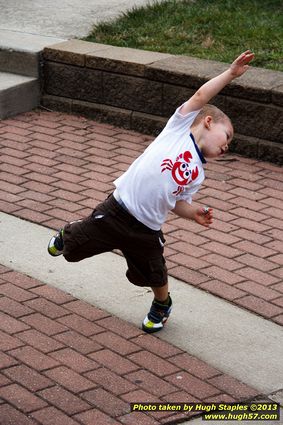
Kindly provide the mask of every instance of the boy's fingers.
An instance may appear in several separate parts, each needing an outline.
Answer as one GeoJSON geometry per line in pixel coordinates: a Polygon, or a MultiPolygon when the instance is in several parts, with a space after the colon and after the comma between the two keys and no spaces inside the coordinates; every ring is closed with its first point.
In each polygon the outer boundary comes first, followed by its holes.
{"type": "Polygon", "coordinates": [[[254,57],[254,53],[249,50],[248,50],[244,52],[236,59],[239,61],[243,61],[250,60],[254,57]]]}
{"type": "Polygon", "coordinates": [[[206,217],[206,218],[211,219],[212,217],[213,209],[208,207],[203,207],[202,210],[203,215],[207,216],[206,217]]]}
{"type": "Polygon", "coordinates": [[[240,58],[243,62],[247,62],[251,61],[254,57],[254,53],[251,52],[251,51],[247,51],[243,53],[240,57],[240,58]]]}

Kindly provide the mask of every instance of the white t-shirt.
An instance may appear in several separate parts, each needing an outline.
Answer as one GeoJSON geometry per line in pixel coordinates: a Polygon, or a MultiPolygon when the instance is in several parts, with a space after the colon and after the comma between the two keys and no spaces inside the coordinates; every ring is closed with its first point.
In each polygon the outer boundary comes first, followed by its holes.
{"type": "Polygon", "coordinates": [[[204,179],[203,163],[206,162],[194,141],[190,128],[199,111],[195,111],[185,115],[180,114],[181,105],[169,120],[161,133],[133,163],[125,173],[113,182],[121,199],[131,214],[148,227],[154,230],[159,230],[166,219],[168,212],[175,207],[176,201],[183,200],[192,203],[192,194],[196,193],[204,179]]]}

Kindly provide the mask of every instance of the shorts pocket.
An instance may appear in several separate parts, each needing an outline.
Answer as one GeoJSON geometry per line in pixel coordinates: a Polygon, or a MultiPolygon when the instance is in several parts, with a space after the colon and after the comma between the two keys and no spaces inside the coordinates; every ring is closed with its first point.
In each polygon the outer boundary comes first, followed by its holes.
{"type": "Polygon", "coordinates": [[[149,277],[151,286],[160,286],[167,283],[167,268],[165,263],[165,259],[162,255],[161,257],[149,260],[150,278],[149,277]]]}
{"type": "Polygon", "coordinates": [[[157,233],[159,234],[158,235],[159,245],[163,248],[165,244],[166,240],[164,237],[163,232],[161,231],[157,233]]]}
{"type": "Polygon", "coordinates": [[[111,215],[112,214],[108,211],[104,211],[106,212],[99,210],[95,209],[92,213],[90,217],[91,222],[94,223],[101,222],[103,221],[111,215]]]}

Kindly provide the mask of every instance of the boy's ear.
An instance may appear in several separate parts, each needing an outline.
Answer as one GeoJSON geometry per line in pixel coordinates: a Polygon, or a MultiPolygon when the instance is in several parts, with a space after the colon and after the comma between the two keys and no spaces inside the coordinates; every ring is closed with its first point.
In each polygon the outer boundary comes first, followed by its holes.
{"type": "Polygon", "coordinates": [[[204,124],[205,128],[209,129],[212,122],[212,116],[208,115],[206,116],[205,116],[204,120],[204,124]]]}

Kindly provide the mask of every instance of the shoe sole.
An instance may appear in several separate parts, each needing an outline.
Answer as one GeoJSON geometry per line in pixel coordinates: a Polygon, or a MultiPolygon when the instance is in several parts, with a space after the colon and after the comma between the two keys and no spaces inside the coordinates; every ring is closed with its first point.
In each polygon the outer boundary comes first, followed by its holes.
{"type": "Polygon", "coordinates": [[[162,323],[163,326],[159,328],[150,328],[146,327],[142,322],[142,330],[145,331],[145,332],[150,334],[155,333],[161,331],[164,327],[169,318],[169,317],[165,319],[162,323]]]}

